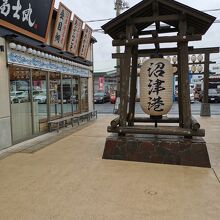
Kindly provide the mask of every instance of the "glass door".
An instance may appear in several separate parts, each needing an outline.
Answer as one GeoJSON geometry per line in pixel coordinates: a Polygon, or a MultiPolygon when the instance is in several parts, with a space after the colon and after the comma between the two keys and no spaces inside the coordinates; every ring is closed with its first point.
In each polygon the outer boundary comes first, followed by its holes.
{"type": "Polygon", "coordinates": [[[39,70],[32,70],[32,98],[33,102],[32,106],[33,112],[33,122],[34,134],[38,134],[43,132],[47,132],[48,128],[47,123],[47,97],[47,72],[46,72],[39,70]]]}
{"type": "Polygon", "coordinates": [[[57,73],[50,73],[49,78],[49,102],[50,120],[52,119],[56,119],[61,117],[62,113],[62,97],[61,86],[62,88],[61,79],[61,74],[57,73]]]}
{"type": "Polygon", "coordinates": [[[10,88],[11,111],[12,134],[13,139],[13,143],[17,143],[22,141],[31,137],[33,133],[32,120],[32,114],[30,94],[30,70],[25,68],[12,66],[9,66],[10,88]]]}

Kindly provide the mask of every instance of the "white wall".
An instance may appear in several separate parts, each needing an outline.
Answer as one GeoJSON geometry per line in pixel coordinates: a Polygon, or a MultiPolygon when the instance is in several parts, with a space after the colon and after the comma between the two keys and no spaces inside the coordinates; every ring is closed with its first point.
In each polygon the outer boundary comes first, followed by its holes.
{"type": "MultiPolygon", "coordinates": [[[[6,65],[6,47],[4,52],[0,52],[0,150],[8,147],[12,145],[11,136],[11,130],[10,113],[10,109],[9,90],[9,78],[8,69],[6,65]]],[[[5,48],[5,42],[4,38],[0,38],[0,45],[4,45],[5,48]]]]}

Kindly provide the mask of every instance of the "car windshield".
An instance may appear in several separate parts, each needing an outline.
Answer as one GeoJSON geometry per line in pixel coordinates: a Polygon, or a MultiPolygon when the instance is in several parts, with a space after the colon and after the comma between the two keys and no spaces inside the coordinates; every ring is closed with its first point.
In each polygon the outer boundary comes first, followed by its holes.
{"type": "Polygon", "coordinates": [[[20,92],[10,92],[10,95],[13,96],[23,95],[25,93],[22,91],[20,92]]]}
{"type": "Polygon", "coordinates": [[[104,93],[95,93],[95,95],[93,96],[99,97],[103,97],[104,95],[104,93]]]}
{"type": "Polygon", "coordinates": [[[209,89],[209,94],[217,94],[217,90],[215,89],[209,89]]]}
{"type": "Polygon", "coordinates": [[[33,91],[33,95],[46,95],[46,92],[44,91],[33,91]]]}

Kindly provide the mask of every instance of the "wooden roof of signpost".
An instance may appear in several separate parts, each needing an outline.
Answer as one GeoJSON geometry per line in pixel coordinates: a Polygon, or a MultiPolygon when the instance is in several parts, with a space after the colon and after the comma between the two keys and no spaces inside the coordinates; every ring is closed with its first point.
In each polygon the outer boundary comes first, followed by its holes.
{"type": "Polygon", "coordinates": [[[179,24],[178,19],[175,19],[175,15],[176,16],[183,14],[186,16],[186,20],[188,29],[191,33],[189,34],[195,34],[204,35],[215,20],[216,18],[203,12],[199,11],[195,9],[173,0],[157,0],[159,10],[157,18],[154,15],[153,5],[156,0],[144,0],[139,3],[126,11],[124,13],[113,19],[109,22],[102,26],[103,30],[108,34],[114,39],[120,39],[126,32],[126,25],[128,21],[137,18],[145,18],[146,22],[136,23],[136,27],[138,32],[139,32],[150,26],[150,25],[154,23],[154,18],[171,26],[177,28],[179,24]],[[151,17],[151,19],[147,19],[147,17],[151,17]]]}

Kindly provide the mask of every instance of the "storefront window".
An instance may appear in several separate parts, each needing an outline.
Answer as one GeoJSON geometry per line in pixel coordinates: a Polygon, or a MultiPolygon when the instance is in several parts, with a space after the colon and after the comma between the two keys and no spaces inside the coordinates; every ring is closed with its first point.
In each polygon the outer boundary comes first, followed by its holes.
{"type": "Polygon", "coordinates": [[[48,120],[52,120],[74,114],[75,113],[88,111],[88,79],[76,77],[67,74],[51,73],[39,70],[35,70],[13,66],[9,66],[10,82],[11,113],[13,143],[17,143],[36,135],[48,131],[48,120]]]}
{"type": "Polygon", "coordinates": [[[80,79],[81,89],[80,93],[81,97],[81,111],[84,112],[88,111],[88,79],[86,78],[82,78],[80,79]]]}
{"type": "Polygon", "coordinates": [[[49,103],[50,115],[50,119],[53,119],[60,118],[62,114],[61,108],[62,104],[61,84],[61,74],[57,73],[50,73],[50,77],[49,88],[50,90],[49,95],[50,93],[49,103]]]}
{"type": "Polygon", "coordinates": [[[25,68],[11,66],[9,67],[10,83],[10,89],[11,111],[12,133],[13,138],[13,142],[16,143],[26,139],[32,136],[32,128],[33,124],[32,115],[30,95],[30,70],[25,68]]]}
{"type": "Polygon", "coordinates": [[[46,77],[47,73],[39,70],[33,70],[32,73],[32,86],[33,110],[33,119],[34,127],[33,125],[34,130],[34,134],[43,133],[41,132],[46,132],[48,128],[47,125],[47,82],[46,77]]]}

